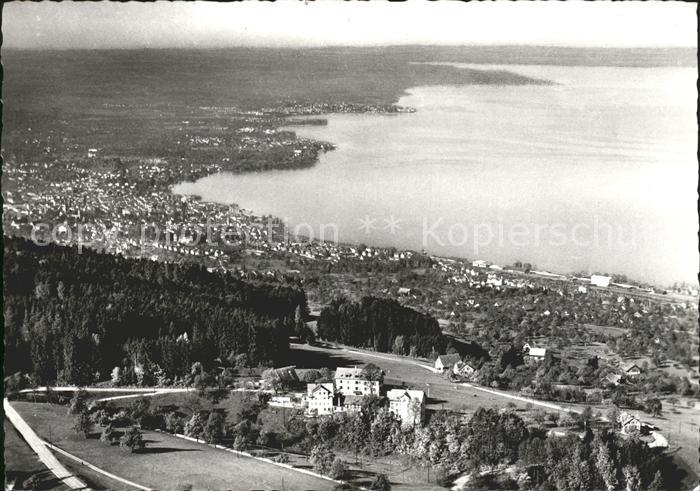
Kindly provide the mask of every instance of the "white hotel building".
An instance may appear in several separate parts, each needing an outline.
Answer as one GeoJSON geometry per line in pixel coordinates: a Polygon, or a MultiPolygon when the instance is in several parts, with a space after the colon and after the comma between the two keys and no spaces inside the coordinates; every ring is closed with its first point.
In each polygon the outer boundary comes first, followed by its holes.
{"type": "Polygon", "coordinates": [[[335,385],[337,392],[345,396],[352,395],[358,395],[362,396],[372,394],[379,395],[380,391],[380,382],[367,380],[363,373],[362,368],[354,367],[352,368],[338,367],[335,373],[335,385]]]}

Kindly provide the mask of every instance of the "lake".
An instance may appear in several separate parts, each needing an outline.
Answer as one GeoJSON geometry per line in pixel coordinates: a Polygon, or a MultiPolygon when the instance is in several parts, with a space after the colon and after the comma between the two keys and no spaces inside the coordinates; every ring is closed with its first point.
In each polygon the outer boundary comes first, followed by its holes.
{"type": "Polygon", "coordinates": [[[398,103],[418,109],[416,113],[395,115],[329,114],[327,126],[300,126],[293,128],[299,136],[332,142],[338,148],[321,156],[319,164],[308,169],[247,174],[220,174],[175,187],[177,193],[196,194],[209,201],[235,203],[258,214],[277,215],[302,234],[318,236],[322,224],[326,239],[333,238],[333,229],[342,241],[397,247],[508,264],[520,260],[557,273],[577,271],[623,273],[635,279],[654,282],[695,281],[698,268],[696,73],[696,68],[650,68],[454,65],[483,69],[506,69],[531,77],[550,80],[556,84],[507,86],[483,85],[414,87],[398,103]]]}

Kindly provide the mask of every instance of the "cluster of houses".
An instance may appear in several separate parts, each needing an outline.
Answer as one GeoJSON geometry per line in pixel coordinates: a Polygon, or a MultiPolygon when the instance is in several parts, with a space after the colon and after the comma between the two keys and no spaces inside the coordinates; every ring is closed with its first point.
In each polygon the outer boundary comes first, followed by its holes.
{"type": "MultiPolygon", "coordinates": [[[[16,190],[3,193],[3,222],[7,229],[22,236],[36,233],[43,240],[43,232],[34,230],[34,223],[60,223],[59,238],[68,243],[80,224],[91,224],[81,229],[83,241],[119,254],[143,256],[145,252],[152,260],[168,260],[174,256],[195,256],[201,258],[205,265],[230,270],[232,266],[228,254],[230,248],[246,247],[252,254],[261,255],[281,253],[336,263],[345,258],[396,261],[410,258],[414,253],[408,251],[398,252],[391,249],[365,248],[337,245],[332,242],[310,241],[290,235],[282,226],[234,207],[206,202],[192,196],[179,196],[171,193],[168,183],[195,179],[201,175],[212,174],[222,170],[219,164],[210,164],[196,168],[183,164],[171,164],[159,159],[139,159],[138,165],[131,166],[127,175],[116,170],[86,169],[74,163],[64,165],[48,164],[43,173],[59,168],[62,178],[51,182],[42,179],[38,168],[27,163],[14,163],[4,173],[16,190]]],[[[98,149],[89,148],[88,159],[100,157],[98,149]]]]}
{"type": "Polygon", "coordinates": [[[642,368],[635,363],[629,363],[622,366],[619,373],[612,373],[606,376],[606,381],[610,384],[615,386],[625,382],[626,381],[633,381],[642,374],[642,368]]]}
{"type": "MultiPolygon", "coordinates": [[[[326,416],[339,413],[352,413],[360,411],[366,396],[382,395],[383,389],[383,381],[370,376],[362,367],[340,367],[336,369],[332,382],[326,382],[308,383],[304,394],[299,397],[295,397],[288,395],[274,395],[269,404],[281,406],[303,408],[306,416],[311,417],[326,416]]],[[[389,411],[398,417],[404,426],[414,426],[422,424],[425,413],[426,397],[423,391],[400,388],[387,390],[386,394],[389,404],[389,411]]],[[[298,380],[293,367],[286,367],[275,371],[280,380],[298,380]]]]}
{"type": "MultiPolygon", "coordinates": [[[[370,395],[380,395],[382,390],[382,381],[370,379],[361,367],[339,367],[335,373],[333,382],[325,383],[307,383],[306,404],[306,413],[310,416],[320,416],[343,412],[360,412],[364,398],[370,395]]],[[[424,392],[419,390],[399,389],[391,389],[386,392],[386,396],[389,402],[389,411],[396,415],[405,426],[413,426],[422,424],[425,411],[426,398],[424,392]]]]}
{"type": "MultiPolygon", "coordinates": [[[[437,357],[434,363],[434,372],[442,374],[450,374],[467,379],[473,378],[477,372],[475,366],[465,360],[464,362],[458,353],[441,355],[437,357]]],[[[525,363],[532,364],[538,363],[544,360],[547,353],[547,349],[542,347],[537,347],[532,343],[526,343],[523,347],[523,356],[525,363]]]]}
{"type": "Polygon", "coordinates": [[[456,354],[447,354],[438,356],[434,364],[434,368],[437,373],[448,373],[465,378],[470,378],[476,373],[476,369],[469,363],[462,361],[460,355],[455,353],[456,354]]]}

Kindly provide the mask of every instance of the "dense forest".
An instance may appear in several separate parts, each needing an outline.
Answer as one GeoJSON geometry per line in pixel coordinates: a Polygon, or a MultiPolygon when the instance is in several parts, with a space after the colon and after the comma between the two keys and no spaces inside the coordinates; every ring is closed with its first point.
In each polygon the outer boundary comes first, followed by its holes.
{"type": "Polygon", "coordinates": [[[447,343],[435,318],[402,306],[395,300],[372,297],[365,297],[356,303],[343,298],[336,299],[323,309],[317,322],[317,336],[323,339],[360,347],[368,347],[377,351],[416,356],[427,356],[434,352],[444,353],[447,343]]]}
{"type": "Polygon", "coordinates": [[[298,285],[278,282],[244,281],[230,274],[212,273],[197,265],[164,263],[114,256],[87,250],[80,253],[74,248],[51,245],[39,247],[28,240],[4,237],[4,271],[5,373],[23,372],[31,375],[35,383],[62,383],[86,384],[111,377],[121,383],[149,384],[171,382],[189,372],[192,363],[199,362],[206,367],[230,364],[267,365],[284,356],[288,348],[288,336],[307,308],[305,293],[298,285]]]}

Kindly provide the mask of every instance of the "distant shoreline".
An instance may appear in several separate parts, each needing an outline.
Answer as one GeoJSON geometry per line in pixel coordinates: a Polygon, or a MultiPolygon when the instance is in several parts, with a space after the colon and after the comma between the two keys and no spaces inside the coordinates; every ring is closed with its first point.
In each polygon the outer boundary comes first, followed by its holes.
{"type": "MultiPolygon", "coordinates": [[[[402,249],[395,245],[380,246],[362,241],[354,242],[339,240],[338,242],[324,241],[314,238],[310,240],[308,236],[302,235],[296,235],[293,237],[301,242],[322,243],[332,243],[340,247],[355,248],[362,244],[373,249],[387,250],[394,249],[400,252],[410,252],[416,254],[421,253],[412,249],[402,249]]],[[[286,119],[285,124],[276,128],[283,130],[288,130],[298,126],[308,126],[305,117],[315,121],[320,120],[325,122],[322,126],[328,125],[328,119],[318,118],[320,116],[344,113],[327,113],[319,115],[311,115],[291,116],[286,119]],[[295,121],[288,121],[294,117],[295,121]]],[[[601,274],[613,277],[625,277],[624,282],[639,288],[644,288],[652,286],[667,289],[670,285],[660,287],[658,283],[639,281],[624,275],[613,272],[600,272],[596,271],[590,274],[601,274]]],[[[550,274],[555,279],[564,279],[581,274],[581,271],[548,270],[544,271],[533,271],[532,275],[539,276],[550,274]]],[[[472,258],[464,256],[447,255],[422,251],[433,260],[447,260],[463,262],[470,262],[480,258],[472,258]]],[[[307,167],[291,169],[268,169],[272,171],[293,171],[307,169],[314,167],[320,163],[320,154],[312,165],[307,167]]],[[[246,214],[259,217],[265,215],[259,215],[256,210],[242,207],[239,203],[235,203],[239,210],[246,214]]],[[[233,175],[248,174],[259,172],[265,172],[269,170],[235,172],[224,170],[218,174],[229,174],[233,175]]],[[[187,194],[202,201],[220,205],[231,205],[231,203],[224,203],[217,201],[205,201],[201,195],[195,194],[187,194]]],[[[396,116],[402,113],[381,113],[369,111],[357,114],[367,114],[396,116]]],[[[337,144],[330,142],[332,147],[325,151],[337,150],[337,144]]],[[[409,87],[405,90],[407,94],[414,87],[409,87]]],[[[488,264],[497,264],[492,261],[485,259],[488,264]]],[[[688,283],[684,281],[676,281],[681,284],[688,283]]],[[[281,221],[280,217],[270,216],[281,221]]],[[[320,125],[315,122],[311,126],[320,125]]],[[[528,261],[521,260],[526,265],[528,261]]]]}

